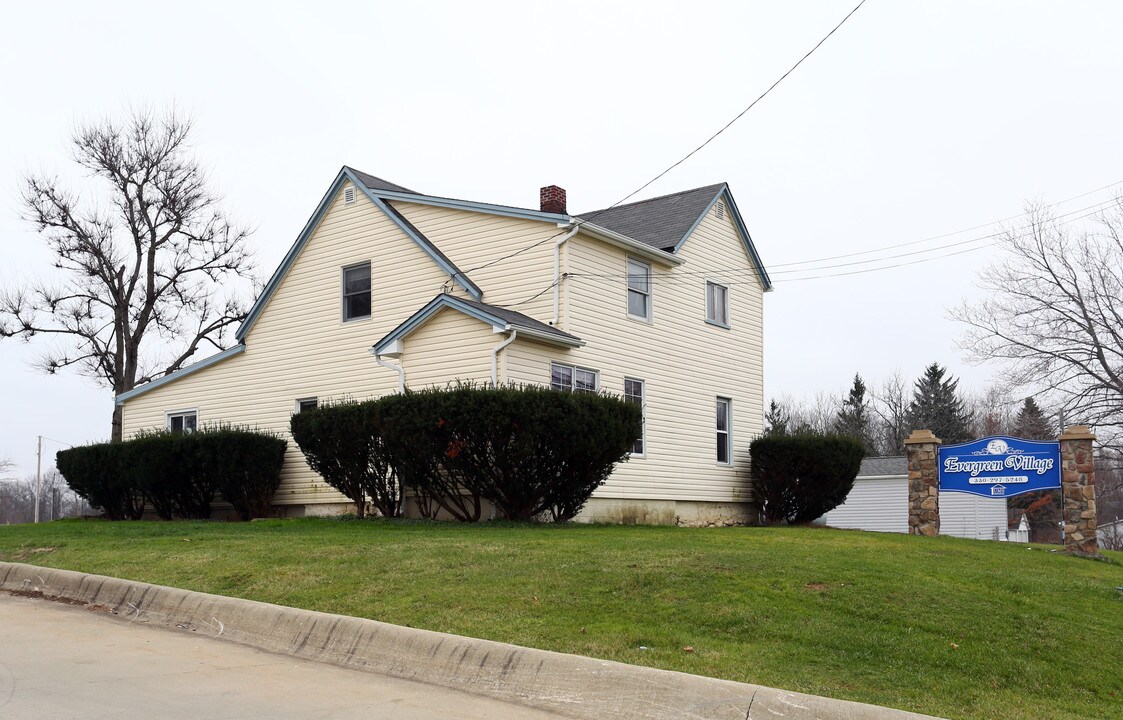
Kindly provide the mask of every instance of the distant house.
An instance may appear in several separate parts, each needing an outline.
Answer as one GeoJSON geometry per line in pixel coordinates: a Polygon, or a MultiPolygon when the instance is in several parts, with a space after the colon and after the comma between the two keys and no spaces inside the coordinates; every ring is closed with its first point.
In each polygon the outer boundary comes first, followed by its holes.
{"type": "MultiPolygon", "coordinates": [[[[716,184],[594,212],[569,214],[564,190],[553,185],[540,190],[540,208],[528,209],[423,194],[344,166],[239,329],[235,347],[118,396],[126,436],[154,426],[186,431],[214,422],[239,423],[287,435],[291,414],[330,400],[364,398],[458,381],[536,384],[574,392],[607,391],[644,406],[644,432],[629,458],[595,494],[583,517],[625,522],[697,523],[756,518],[748,500],[748,444],[763,428],[763,294],[772,286],[727,184],[716,184]]],[[[311,471],[291,441],[275,509],[284,517],[345,511],[348,502],[311,471]]]]}
{"type": "MultiPolygon", "coordinates": [[[[817,522],[833,527],[885,532],[908,533],[908,476],[907,459],[902,456],[892,457],[872,457],[864,459],[853,487],[844,503],[820,518],[817,522]]],[[[1007,539],[1007,511],[1005,498],[990,498],[955,492],[940,492],[939,499],[941,521],[940,534],[977,539],[1007,539]]]]}
{"type": "Polygon", "coordinates": [[[1123,520],[1117,517],[1112,521],[1100,524],[1097,528],[1097,541],[1100,549],[1114,550],[1123,551],[1123,520]]]}

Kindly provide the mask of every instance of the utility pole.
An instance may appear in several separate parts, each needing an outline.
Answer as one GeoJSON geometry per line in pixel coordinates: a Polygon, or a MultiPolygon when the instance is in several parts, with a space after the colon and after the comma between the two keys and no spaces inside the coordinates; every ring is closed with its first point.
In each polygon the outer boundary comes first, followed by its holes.
{"type": "Polygon", "coordinates": [[[40,505],[41,483],[41,466],[42,444],[43,437],[38,435],[37,454],[37,465],[35,495],[34,516],[34,523],[39,523],[40,519],[40,505]]]}

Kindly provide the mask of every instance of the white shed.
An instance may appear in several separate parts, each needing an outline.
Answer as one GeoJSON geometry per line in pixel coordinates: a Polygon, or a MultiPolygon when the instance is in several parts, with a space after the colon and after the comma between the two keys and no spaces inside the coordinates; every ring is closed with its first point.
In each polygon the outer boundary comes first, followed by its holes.
{"type": "MultiPolygon", "coordinates": [[[[832,527],[874,531],[906,533],[908,529],[908,486],[906,457],[873,457],[864,459],[854,485],[845,502],[816,521],[832,527]]],[[[941,534],[977,539],[993,539],[1006,540],[1007,510],[1005,498],[989,498],[954,492],[940,492],[941,534]]]]}

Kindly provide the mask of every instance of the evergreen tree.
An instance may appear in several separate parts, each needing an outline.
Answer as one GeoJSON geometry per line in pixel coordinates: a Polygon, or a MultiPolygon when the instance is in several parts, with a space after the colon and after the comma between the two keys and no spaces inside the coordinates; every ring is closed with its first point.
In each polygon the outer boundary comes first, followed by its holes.
{"type": "Polygon", "coordinates": [[[1021,438],[1035,440],[1054,440],[1058,434],[1047,417],[1032,397],[1028,397],[1019,411],[1013,427],[1013,435],[1021,438]]]}
{"type": "Polygon", "coordinates": [[[964,402],[957,392],[958,380],[949,376],[945,379],[946,369],[934,363],[925,369],[924,375],[916,381],[913,398],[908,411],[909,426],[913,429],[929,429],[946,444],[960,443],[973,439],[971,428],[971,414],[966,410],[964,402]]]}
{"type": "Polygon", "coordinates": [[[848,396],[839,409],[833,425],[834,431],[839,434],[852,436],[861,442],[867,455],[875,453],[869,403],[866,397],[867,386],[857,373],[848,396]]]}
{"type": "Polygon", "coordinates": [[[773,399],[765,416],[765,429],[763,435],[767,437],[780,436],[789,434],[790,417],[786,409],[774,399],[773,399]]]}

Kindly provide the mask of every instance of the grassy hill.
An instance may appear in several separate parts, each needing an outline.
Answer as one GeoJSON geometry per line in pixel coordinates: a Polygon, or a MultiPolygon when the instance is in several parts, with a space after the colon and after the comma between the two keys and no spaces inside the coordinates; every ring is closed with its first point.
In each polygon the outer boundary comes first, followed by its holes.
{"type": "Polygon", "coordinates": [[[957,718],[1119,718],[1123,712],[1123,554],[1110,552],[1107,563],[1071,557],[1051,547],[802,528],[696,529],[574,525],[554,527],[501,524],[464,525],[374,521],[292,520],[243,524],[64,521],[47,525],[0,527],[0,559],[103,574],[543,648],[742,681],[957,718]]]}

